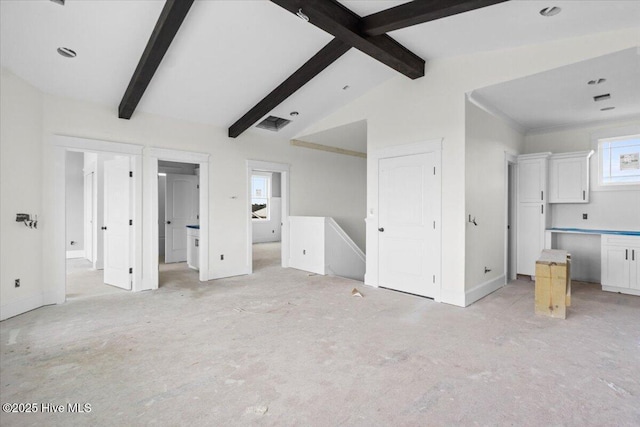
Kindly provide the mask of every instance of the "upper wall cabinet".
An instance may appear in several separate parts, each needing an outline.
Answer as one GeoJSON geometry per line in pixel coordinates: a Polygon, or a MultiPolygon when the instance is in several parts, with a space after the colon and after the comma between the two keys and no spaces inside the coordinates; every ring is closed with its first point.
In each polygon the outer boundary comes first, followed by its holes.
{"type": "Polygon", "coordinates": [[[589,160],[594,151],[580,152],[557,154],[553,154],[549,159],[549,203],[589,203],[589,160]]]}
{"type": "Polygon", "coordinates": [[[546,191],[547,189],[547,170],[548,158],[552,153],[539,153],[535,154],[522,155],[518,156],[518,203],[546,203],[547,199],[546,191]]]}

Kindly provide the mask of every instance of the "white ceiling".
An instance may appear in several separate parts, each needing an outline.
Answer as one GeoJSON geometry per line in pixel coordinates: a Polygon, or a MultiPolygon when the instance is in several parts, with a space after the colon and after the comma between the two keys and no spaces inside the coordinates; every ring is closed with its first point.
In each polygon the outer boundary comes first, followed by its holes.
{"type": "Polygon", "coordinates": [[[295,138],[302,141],[336,147],[362,153],[367,153],[367,127],[365,119],[355,122],[303,136],[295,138]]]}
{"type": "MultiPolygon", "coordinates": [[[[331,40],[330,36],[268,1],[212,1],[200,0],[195,2],[137,110],[227,128],[331,40]]],[[[68,0],[64,7],[46,0],[0,0],[0,64],[48,93],[109,105],[117,115],[117,108],[163,6],[163,1],[133,0],[68,0]],[[58,46],[69,47],[79,53],[76,59],[66,59],[55,53],[58,46]]],[[[640,1],[554,1],[553,5],[562,7],[564,12],[552,18],[541,17],[537,11],[549,5],[547,1],[520,1],[516,0],[483,9],[396,31],[390,35],[426,60],[483,51],[500,49],[640,25],[640,1]]],[[[271,113],[294,120],[278,134],[285,138],[291,138],[316,121],[388,79],[399,74],[356,50],[352,49],[271,113]],[[300,112],[294,119],[288,115],[291,111],[300,112]],[[347,84],[350,90],[341,90],[347,84]]],[[[405,2],[359,0],[341,2],[360,15],[366,15],[405,2]]],[[[249,131],[272,135],[269,131],[254,129],[249,131]]]]}
{"type": "Polygon", "coordinates": [[[489,110],[516,122],[525,132],[538,131],[579,124],[597,122],[630,117],[640,117],[640,48],[633,48],[562,67],[556,69],[473,91],[471,98],[489,110]],[[594,96],[610,94],[610,100],[594,102],[594,96]],[[589,86],[588,81],[601,79],[606,79],[603,83],[589,86]],[[614,111],[600,111],[606,107],[615,107],[614,111]]]}

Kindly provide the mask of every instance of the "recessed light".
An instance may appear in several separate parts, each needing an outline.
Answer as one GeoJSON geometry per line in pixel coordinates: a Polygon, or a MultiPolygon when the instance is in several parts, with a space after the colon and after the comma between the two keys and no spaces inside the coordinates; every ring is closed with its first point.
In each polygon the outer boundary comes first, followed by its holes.
{"type": "Polygon", "coordinates": [[[561,12],[561,8],[553,6],[554,7],[547,7],[539,11],[540,15],[547,17],[555,16],[561,12]]]}
{"type": "Polygon", "coordinates": [[[58,49],[57,47],[57,52],[62,56],[66,57],[67,58],[73,58],[77,56],[76,52],[74,50],[64,47],[59,47],[58,49]]]}
{"type": "Polygon", "coordinates": [[[605,78],[600,78],[598,79],[590,80],[588,83],[588,85],[594,85],[601,84],[607,81],[606,80],[605,78]]]}
{"type": "Polygon", "coordinates": [[[615,109],[615,107],[606,107],[604,108],[603,108],[599,111],[609,111],[615,109]]]}
{"type": "Polygon", "coordinates": [[[294,117],[299,115],[299,112],[295,111],[292,111],[290,114],[290,116],[294,116],[294,117]]]}

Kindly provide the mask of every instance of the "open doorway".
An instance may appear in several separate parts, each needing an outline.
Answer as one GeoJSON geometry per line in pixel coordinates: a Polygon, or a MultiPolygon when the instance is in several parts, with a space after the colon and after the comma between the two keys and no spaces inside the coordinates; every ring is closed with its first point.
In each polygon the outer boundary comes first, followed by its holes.
{"type": "Polygon", "coordinates": [[[132,218],[130,170],[131,162],[130,156],[69,150],[65,154],[65,229],[66,263],[65,299],[74,299],[121,292],[131,290],[130,259],[132,239],[130,230],[132,218]]]}
{"type": "Polygon", "coordinates": [[[194,163],[185,163],[160,160],[158,164],[158,213],[159,287],[186,280],[192,282],[198,279],[199,261],[198,257],[200,238],[200,231],[199,196],[200,186],[199,165],[194,163]]]}
{"type": "Polygon", "coordinates": [[[282,207],[282,173],[275,171],[265,171],[253,170],[250,183],[251,191],[252,251],[252,268],[253,272],[276,266],[280,266],[282,262],[281,249],[282,207]]]}
{"type": "Polygon", "coordinates": [[[505,267],[506,277],[505,282],[508,283],[517,278],[516,270],[516,229],[517,231],[516,223],[517,195],[516,191],[517,163],[517,158],[513,155],[505,153],[505,201],[506,209],[505,216],[506,220],[505,241],[505,267]]]}
{"type": "Polygon", "coordinates": [[[288,267],[289,241],[289,165],[277,163],[249,160],[247,164],[247,191],[248,195],[247,212],[248,227],[247,232],[247,271],[250,275],[254,270],[261,270],[271,267],[288,267]]]}

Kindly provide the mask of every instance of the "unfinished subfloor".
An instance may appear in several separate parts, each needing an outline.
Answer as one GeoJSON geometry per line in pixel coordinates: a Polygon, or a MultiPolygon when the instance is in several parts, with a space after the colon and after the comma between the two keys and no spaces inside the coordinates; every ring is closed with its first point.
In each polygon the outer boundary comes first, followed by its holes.
{"type": "Polygon", "coordinates": [[[640,426],[640,297],[601,292],[596,284],[574,283],[572,305],[566,320],[536,316],[533,312],[533,282],[516,281],[465,309],[333,277],[323,277],[292,269],[284,270],[263,260],[277,255],[276,245],[257,245],[255,257],[263,261],[253,275],[202,283],[178,278],[153,292],[109,294],[69,301],[63,305],[45,307],[1,322],[1,403],[91,404],[91,413],[1,414],[3,425],[248,425],[396,425],[640,426]],[[364,293],[364,299],[350,296],[354,285],[364,293]]]}

